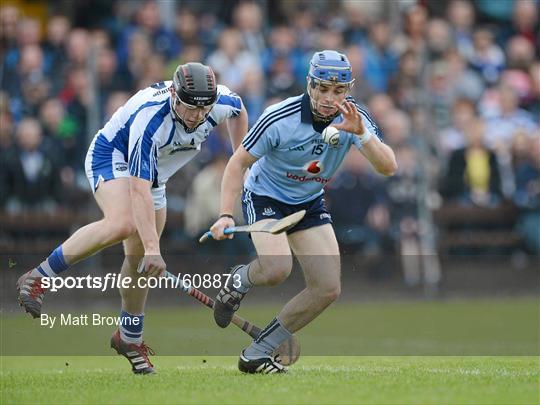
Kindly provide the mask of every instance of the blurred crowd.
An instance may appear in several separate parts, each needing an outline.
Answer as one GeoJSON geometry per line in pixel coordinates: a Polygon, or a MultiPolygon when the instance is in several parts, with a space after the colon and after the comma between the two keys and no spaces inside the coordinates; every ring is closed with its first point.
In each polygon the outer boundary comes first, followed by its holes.
{"type": "MultiPolygon", "coordinates": [[[[33,17],[21,6],[0,6],[0,47],[2,56],[0,106],[0,205],[5,212],[14,214],[28,210],[52,211],[69,206],[82,195],[91,202],[82,163],[90,140],[116,109],[136,91],[158,81],[169,80],[178,64],[197,60],[212,66],[220,81],[242,97],[252,126],[267,105],[303,92],[310,57],[315,50],[336,49],[348,54],[357,80],[351,94],[371,111],[387,142],[396,152],[400,171],[390,179],[376,175],[357,151],[351,151],[340,171],[326,189],[339,240],[361,251],[384,251],[396,246],[413,253],[428,253],[421,241],[425,218],[421,215],[449,204],[495,210],[503,204],[512,204],[518,212],[514,226],[529,251],[540,254],[540,89],[539,4],[537,0],[363,1],[199,1],[185,0],[175,7],[174,2],[138,1],[84,2],[66,12],[66,2],[46,4],[46,20],[33,17]]],[[[176,237],[197,235],[217,217],[219,184],[230,150],[225,134],[217,132],[208,139],[201,157],[177,174],[168,185],[169,211],[184,215],[184,226],[176,231],[176,237]]]]}

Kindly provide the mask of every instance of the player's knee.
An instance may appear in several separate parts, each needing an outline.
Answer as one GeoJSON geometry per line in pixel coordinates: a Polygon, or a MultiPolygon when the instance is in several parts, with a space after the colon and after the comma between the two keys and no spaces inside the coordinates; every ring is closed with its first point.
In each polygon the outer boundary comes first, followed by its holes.
{"type": "Polygon", "coordinates": [[[327,286],[319,291],[319,296],[322,301],[328,305],[332,303],[338,299],[341,293],[341,286],[338,284],[334,285],[331,285],[327,286]]]}
{"type": "Polygon", "coordinates": [[[126,239],[132,235],[136,232],[136,227],[134,223],[131,219],[126,219],[118,221],[109,224],[109,233],[111,240],[117,241],[121,241],[126,239]]]}
{"type": "Polygon", "coordinates": [[[291,272],[292,268],[292,258],[287,256],[282,257],[274,257],[268,258],[261,263],[264,273],[266,277],[266,285],[272,286],[277,285],[281,283],[287,279],[291,272]]]}

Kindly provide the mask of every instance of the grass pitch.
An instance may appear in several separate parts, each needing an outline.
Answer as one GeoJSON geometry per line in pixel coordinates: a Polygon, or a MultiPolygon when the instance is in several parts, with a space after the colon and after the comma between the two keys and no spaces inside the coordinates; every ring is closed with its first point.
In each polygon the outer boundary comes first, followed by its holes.
{"type": "MultiPolygon", "coordinates": [[[[152,376],[132,376],[127,360],[112,353],[107,344],[114,327],[61,327],[48,329],[16,311],[0,313],[1,383],[0,404],[43,403],[283,403],[455,404],[540,404],[540,398],[540,307],[537,299],[510,299],[366,303],[339,303],[331,307],[299,335],[304,354],[287,375],[241,375],[236,367],[237,352],[250,341],[239,329],[230,327],[224,330],[214,327],[209,310],[198,306],[148,309],[144,336],[160,356],[151,357],[159,373],[152,376]]],[[[277,306],[247,305],[240,310],[242,315],[262,326],[276,314],[277,306]]]]}
{"type": "Polygon", "coordinates": [[[539,380],[540,376],[538,358],[530,357],[304,357],[285,375],[240,375],[235,366],[236,357],[209,357],[204,363],[201,357],[155,357],[159,374],[152,376],[135,376],[126,371],[127,361],[119,357],[3,357],[1,404],[38,403],[296,403],[316,404],[325,403],[416,404],[535,404],[539,402],[539,380]]]}

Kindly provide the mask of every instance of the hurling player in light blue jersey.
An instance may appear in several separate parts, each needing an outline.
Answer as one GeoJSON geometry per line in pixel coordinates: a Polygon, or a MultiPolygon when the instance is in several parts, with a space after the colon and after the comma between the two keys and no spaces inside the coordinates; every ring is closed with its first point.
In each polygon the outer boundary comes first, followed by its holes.
{"type": "Polygon", "coordinates": [[[259,258],[246,265],[235,266],[231,271],[240,276],[241,284],[238,288],[231,282],[219,292],[214,309],[214,319],[219,326],[226,328],[242,299],[252,286],[273,285],[279,284],[289,276],[292,268],[292,252],[296,256],[304,271],[306,288],[288,302],[251,345],[242,351],[239,361],[239,370],[249,373],[271,373],[287,371],[271,354],[276,348],[294,333],[309,323],[340,295],[340,261],[338,245],[331,223],[331,217],[324,204],[323,187],[331,179],[351,146],[357,147],[378,172],[384,175],[391,175],[398,169],[393,151],[381,141],[378,129],[369,114],[348,95],[354,82],[351,66],[346,56],[335,51],[326,50],[314,54],[310,63],[306,94],[290,98],[267,109],[253,126],[227,165],[222,182],[221,215],[211,229],[214,239],[225,239],[224,229],[235,225],[232,214],[235,200],[242,190],[242,176],[247,167],[251,168],[243,187],[242,201],[245,220],[250,224],[257,221],[281,218],[303,209],[308,211],[302,221],[285,233],[277,235],[258,233],[251,234],[259,258]],[[339,143],[332,146],[323,141],[321,133],[330,124],[339,130],[339,143]]]}
{"type": "Polygon", "coordinates": [[[177,68],[172,81],[160,82],[138,92],[119,108],[93,139],[86,158],[86,172],[96,200],[103,213],[103,219],[80,228],[68,239],[54,250],[48,258],[35,268],[21,276],[17,283],[19,304],[35,318],[40,316],[45,289],[42,284],[42,277],[56,277],[72,265],[107,247],[123,241],[125,257],[120,276],[132,278],[132,285],[120,289],[122,299],[121,324],[111,339],[111,346],[130,361],[133,372],[145,374],[155,372],[148,358],[148,349],[142,341],[144,310],[148,289],[139,287],[137,280],[141,275],[136,270],[144,256],[144,277],[161,276],[167,267],[161,255],[159,241],[166,221],[166,200],[165,189],[167,180],[198,153],[211,130],[220,123],[226,123],[233,149],[237,148],[247,131],[247,113],[240,98],[226,87],[218,84],[210,67],[197,63],[188,63],[177,68]]]}

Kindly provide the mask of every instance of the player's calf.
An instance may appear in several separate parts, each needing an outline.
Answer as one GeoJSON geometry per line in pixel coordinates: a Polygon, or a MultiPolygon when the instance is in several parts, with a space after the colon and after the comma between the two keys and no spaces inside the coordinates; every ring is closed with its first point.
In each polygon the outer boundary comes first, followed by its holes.
{"type": "Polygon", "coordinates": [[[223,328],[227,327],[230,323],[234,314],[238,310],[242,300],[249,290],[252,284],[249,280],[249,265],[239,265],[232,267],[230,273],[232,276],[228,280],[225,286],[221,289],[216,298],[214,305],[214,318],[217,325],[223,328]]]}

